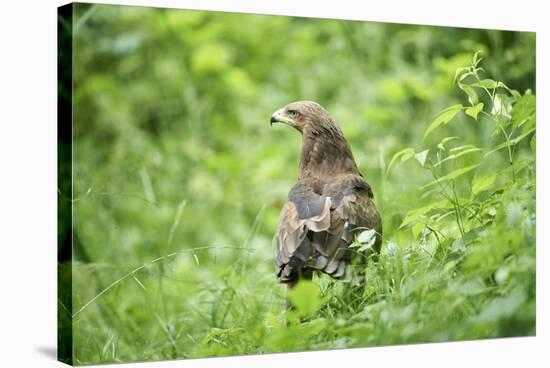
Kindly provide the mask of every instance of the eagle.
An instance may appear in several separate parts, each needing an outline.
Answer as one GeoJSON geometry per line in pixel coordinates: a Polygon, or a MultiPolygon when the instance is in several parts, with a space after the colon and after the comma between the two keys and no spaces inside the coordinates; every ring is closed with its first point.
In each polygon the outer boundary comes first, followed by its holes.
{"type": "Polygon", "coordinates": [[[382,239],[382,223],[380,214],[373,200],[374,196],[371,187],[359,170],[355,161],[349,144],[337,123],[321,105],[312,101],[297,101],[275,111],[271,116],[270,124],[283,123],[295,128],[302,134],[302,147],[299,165],[299,178],[288,194],[288,199],[282,209],[275,237],[276,251],[276,270],[278,281],[291,288],[301,279],[311,279],[313,271],[317,270],[327,274],[336,279],[350,279],[350,270],[349,265],[355,253],[350,247],[359,233],[365,230],[374,230],[375,237],[372,251],[379,253],[382,239]]]}

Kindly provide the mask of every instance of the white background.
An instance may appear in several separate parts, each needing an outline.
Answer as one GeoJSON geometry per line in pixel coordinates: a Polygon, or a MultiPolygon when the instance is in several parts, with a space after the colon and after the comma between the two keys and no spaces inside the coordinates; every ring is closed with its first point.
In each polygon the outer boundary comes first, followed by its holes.
{"type": "MultiPolygon", "coordinates": [[[[34,1],[2,0],[0,8],[0,283],[0,367],[56,367],[64,365],[55,361],[56,329],[56,55],[57,7],[65,2],[57,0],[38,0],[34,1]]],[[[463,0],[455,2],[408,0],[400,1],[386,0],[373,2],[345,0],[320,2],[278,0],[236,1],[183,1],[142,0],[138,1],[115,1],[111,3],[249,12],[436,25],[537,31],[537,165],[537,337],[358,349],[333,351],[148,363],[138,363],[131,367],[301,367],[306,366],[331,367],[464,367],[536,367],[549,366],[548,305],[548,273],[543,265],[550,259],[547,247],[549,218],[548,183],[548,130],[546,126],[548,91],[549,43],[548,10],[544,9],[545,1],[463,0]]]]}

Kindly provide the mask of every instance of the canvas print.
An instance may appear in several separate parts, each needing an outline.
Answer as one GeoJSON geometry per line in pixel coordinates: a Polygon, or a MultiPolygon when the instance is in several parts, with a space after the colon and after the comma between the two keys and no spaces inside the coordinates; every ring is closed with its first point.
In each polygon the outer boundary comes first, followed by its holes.
{"type": "Polygon", "coordinates": [[[71,4],[58,8],[58,359],[76,365],[247,355],[526,336],[535,335],[536,112],[535,33],[513,31],[457,28],[284,16],[94,4],[71,4]]]}

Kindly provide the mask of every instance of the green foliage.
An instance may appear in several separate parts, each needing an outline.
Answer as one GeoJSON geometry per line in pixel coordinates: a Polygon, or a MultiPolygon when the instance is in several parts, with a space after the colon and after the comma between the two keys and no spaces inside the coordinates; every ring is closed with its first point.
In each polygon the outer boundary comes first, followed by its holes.
{"type": "Polygon", "coordinates": [[[442,125],[450,122],[455,116],[459,112],[464,108],[461,104],[457,104],[449,107],[441,112],[434,120],[430,125],[424,134],[424,139],[435,129],[442,125]]]}
{"type": "MultiPolygon", "coordinates": [[[[467,318],[477,331],[488,331],[490,323],[501,327],[500,337],[534,333],[535,304],[535,158],[526,146],[518,147],[521,142],[534,135],[535,98],[527,91],[524,95],[507,87],[503,82],[478,78],[479,60],[476,52],[470,67],[457,69],[457,74],[461,90],[469,91],[467,87],[483,89],[489,102],[490,112],[484,111],[484,104],[472,100],[472,95],[468,93],[472,107],[466,108],[465,113],[476,121],[482,113],[481,123],[494,125],[493,135],[496,141],[483,150],[470,143],[449,149],[444,145],[454,141],[456,137],[447,137],[429,150],[437,152],[430,159],[426,169],[432,173],[434,180],[421,186],[421,191],[430,188],[423,196],[425,200],[431,199],[432,203],[409,211],[400,228],[411,226],[414,237],[427,244],[430,236],[435,238],[432,251],[437,264],[452,275],[452,285],[479,297],[473,302],[483,301],[476,310],[478,314],[467,318]],[[506,148],[505,160],[509,166],[502,166],[490,161],[490,154],[506,148]],[[484,153],[464,162],[457,159],[465,153],[484,153]],[[473,82],[467,84],[465,75],[474,77],[473,82]],[[466,174],[477,171],[473,178],[466,174]],[[449,166],[451,171],[444,170],[442,166],[449,166]],[[510,272],[515,273],[515,279],[510,277],[510,272]],[[519,126],[528,125],[520,131],[519,126]]],[[[435,128],[433,122],[426,130],[425,136],[435,128]]],[[[461,109],[453,105],[450,109],[457,114],[461,109]]]]}
{"type": "Polygon", "coordinates": [[[465,113],[476,120],[479,113],[483,110],[484,105],[483,103],[479,103],[474,106],[467,107],[465,110],[465,113]]]}
{"type": "Polygon", "coordinates": [[[535,154],[534,33],[492,31],[116,6],[77,4],[75,16],[74,79],[74,230],[73,307],[75,364],[246,354],[531,335],[535,334],[535,154]],[[288,296],[285,287],[276,283],[272,240],[280,210],[297,175],[300,136],[288,127],[268,127],[271,112],[297,99],[317,100],[336,118],[348,138],[359,167],[372,186],[384,223],[383,247],[378,257],[370,253],[374,234],[365,230],[351,248],[369,262],[354,264],[351,282],[335,281],[324,275],[314,275],[313,282],[298,284],[288,296]],[[286,311],[287,295],[297,310],[286,311]]]}
{"type": "Polygon", "coordinates": [[[299,282],[290,292],[290,300],[292,304],[296,309],[297,314],[300,316],[306,316],[311,314],[317,311],[321,305],[321,297],[319,291],[319,287],[313,282],[304,280],[303,282],[299,282]]]}

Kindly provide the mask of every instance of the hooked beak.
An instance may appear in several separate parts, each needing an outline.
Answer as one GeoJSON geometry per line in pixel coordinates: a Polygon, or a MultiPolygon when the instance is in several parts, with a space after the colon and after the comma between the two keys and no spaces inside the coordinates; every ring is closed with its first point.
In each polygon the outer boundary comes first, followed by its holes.
{"type": "Polygon", "coordinates": [[[272,127],[273,123],[275,123],[279,122],[280,123],[284,123],[291,126],[294,126],[293,122],[284,114],[284,108],[282,108],[274,112],[270,119],[270,124],[272,127]]]}

